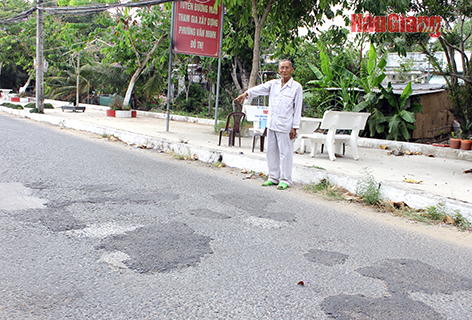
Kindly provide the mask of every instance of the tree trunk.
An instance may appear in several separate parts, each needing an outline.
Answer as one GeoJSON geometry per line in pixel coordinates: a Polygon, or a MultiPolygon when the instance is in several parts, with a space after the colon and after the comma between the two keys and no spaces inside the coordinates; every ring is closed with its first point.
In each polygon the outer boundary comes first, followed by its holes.
{"type": "Polygon", "coordinates": [[[208,114],[211,114],[211,104],[212,96],[214,88],[214,87],[209,80],[207,80],[209,85],[209,93],[208,97],[209,95],[208,106],[208,114]]]}
{"type": "Polygon", "coordinates": [[[260,48],[262,26],[260,24],[256,24],[254,39],[253,57],[252,66],[251,72],[249,80],[248,88],[250,88],[254,87],[257,83],[257,79],[259,68],[260,59],[261,47],[260,48]]]}
{"type": "Polygon", "coordinates": [[[248,88],[248,73],[246,69],[239,58],[236,56],[234,56],[233,61],[231,75],[234,83],[238,92],[241,93],[247,90],[248,88]],[[240,73],[241,79],[241,83],[239,80],[237,76],[238,72],[238,68],[240,73]]]}
{"type": "Polygon", "coordinates": [[[253,61],[252,68],[249,80],[248,88],[252,88],[256,85],[257,77],[259,69],[259,64],[261,49],[261,35],[262,29],[269,14],[274,0],[270,0],[265,9],[264,12],[260,18],[257,12],[257,0],[252,0],[252,9],[255,27],[254,43],[253,54],[253,61]]]}
{"type": "MultiPolygon", "coordinates": [[[[188,85],[184,85],[186,97],[186,102],[188,102],[189,97],[189,93],[190,87],[192,83],[192,79],[188,73],[188,65],[187,67],[187,71],[186,76],[188,80],[188,85]]],[[[184,79],[185,81],[185,78],[184,79]]]]}
{"type": "Polygon", "coordinates": [[[134,73],[130,80],[125,96],[123,102],[123,107],[125,108],[129,106],[129,104],[132,92],[133,92],[134,86],[143,68],[142,66],[141,66],[137,68],[134,73]]]}
{"type": "Polygon", "coordinates": [[[134,86],[142,71],[151,57],[155,52],[160,44],[164,39],[164,38],[168,35],[164,34],[157,40],[151,50],[147,53],[146,57],[141,64],[138,58],[138,67],[135,71],[129,83],[123,102],[123,107],[128,107],[129,105],[130,100],[132,92],[133,92],[134,86]]]}
{"type": "Polygon", "coordinates": [[[237,77],[237,64],[236,60],[239,58],[236,56],[233,57],[233,62],[232,67],[231,74],[233,81],[234,85],[235,85],[238,92],[240,93],[244,92],[242,90],[242,87],[237,77]]]}
{"type": "MultiPolygon", "coordinates": [[[[19,88],[19,93],[23,93],[27,91],[26,90],[29,85],[32,78],[32,74],[30,74],[24,86],[19,88]]],[[[1,68],[1,63],[0,66],[1,68]]]]}

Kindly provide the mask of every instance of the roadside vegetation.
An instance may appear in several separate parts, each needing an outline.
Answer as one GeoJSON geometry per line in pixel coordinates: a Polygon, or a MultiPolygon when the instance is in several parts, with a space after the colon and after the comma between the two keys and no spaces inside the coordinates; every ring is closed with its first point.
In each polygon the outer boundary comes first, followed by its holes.
{"type": "Polygon", "coordinates": [[[367,169],[365,169],[363,178],[359,181],[356,195],[350,192],[344,188],[333,185],[326,178],[317,183],[306,185],[303,189],[309,193],[315,193],[329,200],[348,201],[362,204],[381,212],[391,213],[393,215],[402,217],[410,221],[434,225],[450,225],[456,227],[458,230],[472,232],[472,223],[465,218],[458,210],[451,211],[447,209],[445,205],[441,203],[421,209],[410,208],[405,202],[395,202],[382,197],[379,185],[367,169]]]}
{"type": "MultiPolygon", "coordinates": [[[[334,201],[346,201],[360,204],[381,212],[387,213],[404,218],[415,223],[421,223],[429,225],[444,225],[451,226],[463,232],[472,232],[472,223],[457,210],[452,211],[447,209],[443,202],[421,209],[410,208],[405,202],[395,202],[384,198],[381,193],[380,184],[376,181],[368,168],[364,168],[362,173],[363,177],[357,184],[357,189],[355,194],[340,186],[333,185],[328,179],[323,179],[316,183],[310,184],[303,186],[303,191],[312,194],[316,194],[327,200],[334,201]]],[[[243,169],[239,172],[245,177],[242,179],[261,179],[266,180],[267,176],[261,172],[259,173],[243,169]]],[[[190,154],[185,156],[172,152],[166,152],[172,157],[177,160],[186,161],[194,161],[198,160],[196,155],[190,156],[190,154]]],[[[208,166],[215,169],[227,168],[232,171],[240,170],[235,168],[228,168],[223,161],[218,160],[208,166]]]]}
{"type": "Polygon", "coordinates": [[[8,103],[10,102],[5,102],[0,105],[2,106],[13,109],[24,109],[23,106],[22,106],[18,104],[8,103]]]}
{"type": "MultiPolygon", "coordinates": [[[[305,90],[303,115],[320,117],[328,109],[371,112],[366,129],[360,134],[367,137],[397,140],[411,140],[411,134],[415,127],[415,115],[423,109],[413,98],[411,88],[407,86],[400,98],[394,95],[391,86],[382,82],[385,78],[386,58],[391,51],[404,56],[407,52],[425,52],[437,75],[442,75],[448,84],[452,105],[447,112],[452,113],[460,125],[462,138],[472,135],[472,75],[468,50],[472,50],[472,9],[470,1],[452,0],[445,6],[438,0],[424,2],[383,0],[375,1],[302,0],[292,7],[278,1],[227,0],[225,4],[226,9],[223,41],[218,118],[223,121],[231,111],[240,111],[241,105],[233,103],[234,98],[250,87],[277,76],[277,59],[288,58],[294,62],[294,78],[301,83],[305,90]],[[314,32],[315,28],[321,26],[329,19],[340,15],[348,22],[351,16],[343,16],[348,10],[380,16],[390,11],[399,14],[439,16],[443,19],[441,34],[435,41],[428,33],[356,33],[354,40],[348,39],[349,27],[333,26],[324,32],[314,32]],[[436,59],[436,52],[444,52],[447,58],[446,64],[436,59]],[[299,32],[302,28],[310,31],[302,36],[299,32]],[[333,11],[333,5],[341,6],[340,10],[333,11]],[[466,67],[460,72],[461,62],[466,67]]],[[[135,109],[159,112],[165,111],[170,98],[170,113],[212,119],[215,113],[217,70],[218,60],[214,58],[174,54],[173,91],[167,93],[171,3],[163,5],[141,7],[83,15],[44,15],[44,53],[48,66],[45,76],[45,92],[47,97],[73,103],[111,103],[114,109],[135,109]]],[[[18,8],[30,8],[35,4],[26,0],[7,0],[0,3],[0,88],[11,88],[22,95],[34,95],[36,43],[36,18],[33,14],[8,23],[1,23],[19,14],[18,8]]],[[[103,1],[83,0],[79,1],[61,0],[53,5],[60,7],[89,6],[103,1]]],[[[404,78],[413,65],[407,61],[402,64],[399,71],[404,78]]],[[[262,99],[253,103],[265,103],[262,99]]]]}

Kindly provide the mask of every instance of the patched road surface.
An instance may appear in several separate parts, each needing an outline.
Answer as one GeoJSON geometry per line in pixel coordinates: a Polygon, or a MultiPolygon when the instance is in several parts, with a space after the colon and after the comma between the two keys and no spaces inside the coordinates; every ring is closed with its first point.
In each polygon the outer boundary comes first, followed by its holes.
{"type": "Polygon", "coordinates": [[[439,227],[409,224],[402,219],[375,212],[356,204],[329,202],[291,188],[284,191],[259,186],[261,181],[248,180],[227,168],[225,172],[212,166],[190,161],[180,161],[158,151],[144,150],[88,134],[69,131],[10,116],[0,115],[0,152],[1,165],[0,188],[0,319],[357,319],[450,319],[463,320],[472,319],[472,246],[448,239],[457,238],[470,239],[469,235],[449,230],[440,230],[441,236],[435,236],[439,227]]]}

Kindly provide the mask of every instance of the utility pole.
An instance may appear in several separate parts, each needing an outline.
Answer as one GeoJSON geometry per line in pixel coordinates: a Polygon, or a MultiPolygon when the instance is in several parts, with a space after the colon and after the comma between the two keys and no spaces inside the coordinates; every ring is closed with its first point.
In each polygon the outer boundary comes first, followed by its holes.
{"type": "Polygon", "coordinates": [[[42,6],[43,0],[37,0],[37,24],[36,47],[36,107],[41,114],[44,108],[44,87],[43,83],[44,69],[43,44],[43,10],[42,6]]]}
{"type": "Polygon", "coordinates": [[[80,50],[77,55],[77,61],[76,78],[76,104],[75,104],[78,108],[79,104],[79,90],[80,72],[80,50]]]}

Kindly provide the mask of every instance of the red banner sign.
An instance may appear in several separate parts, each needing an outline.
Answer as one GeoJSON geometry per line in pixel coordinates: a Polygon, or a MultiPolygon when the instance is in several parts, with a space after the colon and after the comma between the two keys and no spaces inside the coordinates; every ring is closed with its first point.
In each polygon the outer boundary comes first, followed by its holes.
{"type": "Polygon", "coordinates": [[[173,50],[176,53],[214,57],[218,57],[220,45],[221,15],[222,5],[215,8],[215,0],[188,0],[175,3],[174,29],[173,50]]]}

